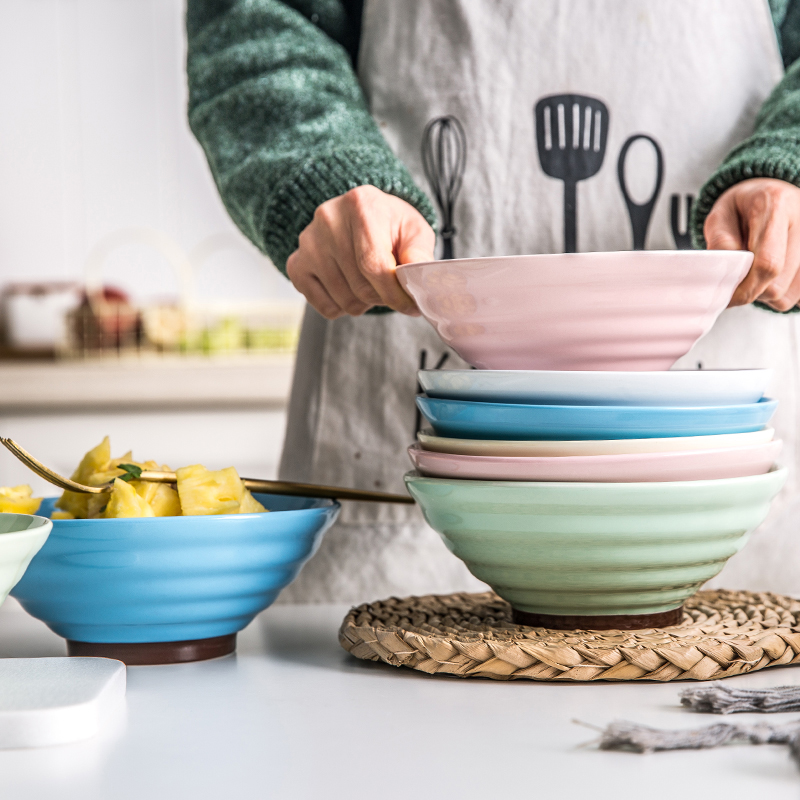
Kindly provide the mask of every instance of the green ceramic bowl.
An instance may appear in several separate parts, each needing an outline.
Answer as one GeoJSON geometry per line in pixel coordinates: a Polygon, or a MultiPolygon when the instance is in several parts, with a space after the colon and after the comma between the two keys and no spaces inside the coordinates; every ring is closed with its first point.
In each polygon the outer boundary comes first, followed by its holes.
{"type": "Polygon", "coordinates": [[[776,469],[764,475],[718,480],[654,483],[561,483],[461,480],[428,478],[411,471],[405,478],[409,491],[421,507],[428,523],[441,535],[449,549],[466,564],[473,575],[487,583],[516,610],[533,615],[596,617],[661,614],[677,609],[725,564],[747,541],[749,533],[766,518],[771,501],[785,483],[786,469],[776,469]]]}

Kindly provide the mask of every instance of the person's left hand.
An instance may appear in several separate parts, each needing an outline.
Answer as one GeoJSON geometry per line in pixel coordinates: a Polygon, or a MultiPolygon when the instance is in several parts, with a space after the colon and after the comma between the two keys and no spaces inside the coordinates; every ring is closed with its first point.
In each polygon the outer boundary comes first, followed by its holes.
{"type": "Polygon", "coordinates": [[[800,302],[800,188],[778,179],[755,178],[741,182],[731,187],[719,197],[705,221],[704,232],[708,249],[753,251],[755,258],[749,273],[736,289],[729,306],[745,305],[758,300],[778,311],[787,311],[800,302]]]}

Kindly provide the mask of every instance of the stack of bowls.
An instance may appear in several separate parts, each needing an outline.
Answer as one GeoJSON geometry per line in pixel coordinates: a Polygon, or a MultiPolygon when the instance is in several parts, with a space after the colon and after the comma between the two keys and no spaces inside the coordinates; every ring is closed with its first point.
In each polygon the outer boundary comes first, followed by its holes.
{"type": "Polygon", "coordinates": [[[681,605],[745,543],[748,533],[762,521],[785,476],[774,464],[782,446],[767,425],[777,402],[763,397],[768,370],[658,372],[428,371],[418,375],[425,394],[416,402],[434,430],[422,433],[408,451],[417,472],[407,476],[408,486],[430,523],[471,570],[512,604],[518,623],[566,628],[639,628],[675,624],[681,619],[681,605]]]}
{"type": "Polygon", "coordinates": [[[679,623],[683,603],[744,545],[750,532],[763,521],[786,476],[774,463],[782,445],[767,426],[777,403],[763,396],[769,375],[765,370],[668,371],[711,326],[752,264],[750,252],[672,252],[522,256],[413,264],[398,268],[398,279],[445,342],[477,370],[422,371],[419,408],[432,427],[408,451],[417,470],[405,477],[410,492],[453,553],[512,605],[517,623],[560,628],[631,629],[679,623]]]}

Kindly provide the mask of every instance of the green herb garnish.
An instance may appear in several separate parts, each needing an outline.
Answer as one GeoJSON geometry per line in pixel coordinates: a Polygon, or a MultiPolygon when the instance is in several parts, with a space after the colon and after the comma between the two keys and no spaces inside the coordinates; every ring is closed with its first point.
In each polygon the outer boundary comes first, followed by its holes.
{"type": "Polygon", "coordinates": [[[131,464],[121,464],[117,467],[125,473],[117,477],[121,480],[128,482],[135,480],[139,480],[143,471],[141,467],[131,464]]]}

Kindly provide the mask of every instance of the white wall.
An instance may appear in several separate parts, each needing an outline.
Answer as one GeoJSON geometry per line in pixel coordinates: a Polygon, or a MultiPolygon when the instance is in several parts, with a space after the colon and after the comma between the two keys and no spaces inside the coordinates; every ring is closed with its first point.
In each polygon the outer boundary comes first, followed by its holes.
{"type": "MultiPolygon", "coordinates": [[[[145,226],[165,232],[188,251],[210,237],[226,236],[232,246],[210,259],[196,281],[200,295],[214,298],[298,297],[274,267],[249,244],[230,221],[219,198],[201,150],[186,124],[184,0],[0,0],[0,286],[11,281],[82,278],[87,253],[106,235],[123,228],[145,226]]],[[[266,409],[151,413],[79,413],[60,415],[0,416],[0,432],[17,439],[53,468],[69,473],[86,450],[110,432],[115,453],[133,447],[136,457],[161,459],[175,466],[201,461],[211,466],[236,465],[242,474],[269,477],[275,474],[285,421],[284,411],[266,409]]],[[[107,278],[140,299],[174,294],[178,283],[159,255],[141,246],[128,246],[109,260],[107,278]]],[[[0,485],[32,481],[40,491],[47,488],[4,452],[0,454],[0,485]]]]}
{"type": "MultiPolygon", "coordinates": [[[[166,232],[188,251],[211,235],[227,234],[234,247],[211,259],[198,277],[199,293],[209,297],[296,296],[290,286],[235,228],[220,202],[200,147],[193,138],[186,122],[185,52],[183,0],[0,0],[0,285],[13,280],[81,278],[88,250],[106,235],[123,227],[146,226],[166,232]]],[[[128,246],[109,260],[107,278],[140,298],[173,294],[178,284],[159,256],[140,246],[128,246]]]]}

